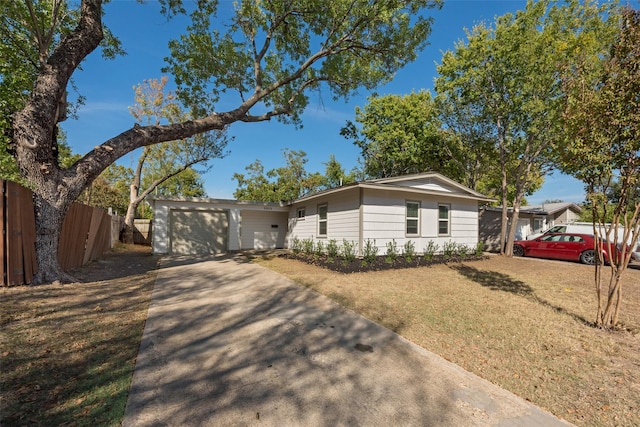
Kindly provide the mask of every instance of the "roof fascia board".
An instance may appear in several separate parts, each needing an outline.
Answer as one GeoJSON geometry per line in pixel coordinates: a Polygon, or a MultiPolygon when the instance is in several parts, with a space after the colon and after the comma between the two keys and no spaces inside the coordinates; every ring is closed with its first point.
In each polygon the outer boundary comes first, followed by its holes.
{"type": "Polygon", "coordinates": [[[417,180],[427,178],[433,178],[438,179],[464,192],[469,193],[475,196],[479,199],[485,200],[487,197],[451,179],[437,172],[428,172],[426,173],[422,173],[395,177],[383,178],[369,181],[365,181],[365,183],[380,183],[382,184],[417,180]]]}
{"type": "Polygon", "coordinates": [[[363,188],[400,192],[405,192],[428,195],[431,195],[443,197],[459,198],[487,202],[493,202],[496,200],[480,195],[478,196],[474,194],[470,195],[461,193],[449,193],[431,190],[419,189],[412,187],[393,186],[386,184],[381,184],[366,182],[359,185],[363,188]]]}
{"type": "Polygon", "coordinates": [[[254,207],[282,208],[286,211],[290,206],[287,204],[268,202],[261,202],[243,201],[228,199],[202,198],[192,197],[166,196],[168,197],[153,197],[148,200],[152,203],[160,203],[164,202],[177,203],[185,202],[188,203],[211,204],[223,204],[239,206],[254,207]]]}
{"type": "Polygon", "coordinates": [[[358,184],[351,184],[346,186],[333,188],[333,189],[326,190],[321,192],[312,194],[313,195],[304,196],[291,202],[287,203],[288,206],[301,203],[321,197],[353,189],[359,188],[361,184],[357,183],[358,184]]]}

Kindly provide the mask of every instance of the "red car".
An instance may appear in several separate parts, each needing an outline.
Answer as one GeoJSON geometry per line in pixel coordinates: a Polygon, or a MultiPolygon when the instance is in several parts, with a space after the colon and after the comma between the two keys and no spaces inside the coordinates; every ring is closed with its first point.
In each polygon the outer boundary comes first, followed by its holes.
{"type": "MultiPolygon", "coordinates": [[[[585,264],[593,265],[596,260],[594,248],[594,237],[588,234],[566,233],[558,234],[547,234],[532,240],[524,240],[514,241],[513,254],[516,256],[527,256],[543,258],[575,261],[579,261],[585,264]]],[[[603,250],[604,261],[608,263],[608,257],[606,244],[603,250]]]]}

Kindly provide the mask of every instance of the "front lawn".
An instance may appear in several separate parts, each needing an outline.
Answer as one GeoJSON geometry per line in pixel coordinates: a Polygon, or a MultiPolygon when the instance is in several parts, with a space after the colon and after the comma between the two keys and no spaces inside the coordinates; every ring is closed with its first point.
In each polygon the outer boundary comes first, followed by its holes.
{"type": "Polygon", "coordinates": [[[0,386],[0,426],[119,426],[123,416],[153,287],[158,257],[152,256],[148,247],[125,245],[104,258],[70,273],[83,282],[62,285],[24,286],[0,289],[0,349],[1,359],[0,386]]]}
{"type": "Polygon", "coordinates": [[[612,332],[593,328],[592,323],[597,309],[593,280],[593,267],[575,263],[494,256],[481,260],[375,272],[342,274],[296,260],[273,256],[256,261],[321,293],[402,335],[413,342],[546,409],[558,416],[580,426],[640,426],[640,269],[629,269],[623,279],[622,330],[612,332]]]}

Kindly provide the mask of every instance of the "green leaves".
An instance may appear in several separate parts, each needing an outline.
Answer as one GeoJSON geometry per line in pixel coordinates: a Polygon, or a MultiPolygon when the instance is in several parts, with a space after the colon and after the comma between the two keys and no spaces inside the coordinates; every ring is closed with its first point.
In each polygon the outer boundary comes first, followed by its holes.
{"type": "MultiPolygon", "coordinates": [[[[201,196],[205,194],[199,171],[192,168],[196,165],[206,165],[209,160],[224,157],[228,139],[225,131],[213,131],[205,133],[197,134],[189,138],[144,147],[132,182],[139,192],[131,202],[138,202],[153,190],[157,194],[176,196],[201,196]]],[[[148,79],[134,88],[136,104],[129,109],[138,123],[154,125],[183,122],[191,118],[190,114],[186,113],[173,92],[166,90],[167,76],[160,79],[148,79]]]]}
{"type": "Polygon", "coordinates": [[[247,174],[234,173],[234,179],[239,183],[233,197],[239,200],[273,202],[288,202],[317,191],[333,188],[351,183],[356,181],[355,171],[346,174],[340,164],[333,155],[330,155],[329,161],[325,163],[326,169],[325,175],[318,173],[309,173],[304,166],[308,162],[305,151],[283,149],[284,166],[270,170],[265,173],[262,162],[257,160],[245,168],[247,174]]]}
{"type": "Polygon", "coordinates": [[[607,54],[597,58],[582,54],[577,62],[563,67],[564,111],[565,137],[560,158],[560,165],[564,172],[570,174],[583,181],[590,193],[590,199],[597,200],[596,193],[603,195],[610,191],[613,185],[618,185],[619,201],[624,205],[633,205],[638,199],[637,189],[640,181],[640,72],[640,12],[626,8],[620,15],[612,15],[610,19],[618,22],[617,34],[605,33],[611,38],[601,38],[600,43],[609,47],[607,54]]]}
{"type": "Polygon", "coordinates": [[[445,143],[440,133],[440,125],[430,92],[422,91],[403,96],[393,95],[370,97],[364,109],[356,108],[356,122],[360,124],[360,129],[351,121],[341,130],[341,134],[355,143],[362,151],[366,174],[371,177],[387,177],[429,171],[437,171],[450,176],[447,150],[442,150],[445,143]]]}
{"type": "Polygon", "coordinates": [[[419,14],[426,9],[440,6],[440,2],[424,0],[410,2],[387,0],[382,1],[344,0],[328,2],[317,0],[296,1],[278,0],[267,2],[252,0],[239,3],[229,25],[225,27],[215,20],[215,16],[201,11],[216,2],[201,1],[198,8],[191,12],[192,23],[188,34],[170,43],[171,55],[167,60],[165,71],[172,72],[178,84],[181,99],[191,106],[211,111],[221,95],[227,92],[237,93],[248,120],[262,120],[273,116],[299,123],[300,114],[308,102],[308,92],[326,85],[334,98],[346,97],[360,87],[372,88],[391,79],[398,69],[414,59],[419,51],[426,46],[428,36],[431,30],[431,19],[419,14]]]}
{"type": "Polygon", "coordinates": [[[539,188],[545,175],[552,168],[558,152],[562,131],[562,95],[561,64],[570,63],[582,52],[591,58],[602,54],[602,45],[593,42],[607,35],[607,13],[612,6],[608,4],[601,8],[590,2],[569,1],[565,3],[553,3],[548,0],[538,1],[528,1],[524,10],[498,17],[493,25],[480,24],[467,33],[468,42],[456,44],[455,52],[447,52],[438,68],[439,76],[436,81],[437,100],[444,121],[452,132],[462,131],[462,152],[465,138],[470,146],[471,157],[477,159],[465,168],[468,172],[477,171],[478,159],[488,157],[498,164],[494,181],[503,204],[501,246],[507,255],[511,254],[516,227],[507,228],[507,205],[514,206],[513,222],[517,222],[518,208],[524,201],[524,197],[539,188]]]}

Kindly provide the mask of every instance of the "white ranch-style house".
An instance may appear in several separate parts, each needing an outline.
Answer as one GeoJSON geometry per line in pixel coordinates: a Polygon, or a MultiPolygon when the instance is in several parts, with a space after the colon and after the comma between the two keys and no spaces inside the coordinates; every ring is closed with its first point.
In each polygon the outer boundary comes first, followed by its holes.
{"type": "Polygon", "coordinates": [[[286,204],[250,202],[201,198],[168,198],[151,200],[154,213],[153,249],[154,254],[211,254],[237,250],[290,248],[294,240],[335,241],[341,246],[344,240],[356,245],[359,254],[367,241],[374,242],[382,255],[388,242],[395,241],[399,249],[410,240],[419,253],[432,241],[441,248],[446,243],[453,242],[473,248],[477,245],[479,236],[478,205],[492,200],[438,173],[424,173],[396,177],[365,181],[328,190],[301,198],[286,204]]]}

